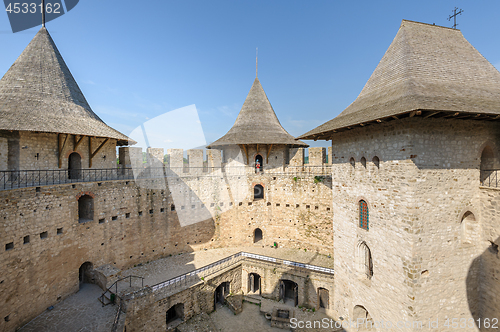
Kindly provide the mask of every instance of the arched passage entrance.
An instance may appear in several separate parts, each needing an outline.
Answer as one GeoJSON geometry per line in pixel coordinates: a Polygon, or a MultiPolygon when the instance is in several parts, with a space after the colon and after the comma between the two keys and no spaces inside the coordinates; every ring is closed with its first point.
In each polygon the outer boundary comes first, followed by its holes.
{"type": "Polygon", "coordinates": [[[290,280],[282,279],[281,281],[280,279],[279,299],[284,301],[286,305],[287,304],[295,306],[299,305],[298,304],[298,284],[290,280]]]}
{"type": "Polygon", "coordinates": [[[480,178],[481,184],[488,185],[490,185],[491,180],[490,176],[494,173],[495,166],[495,156],[494,151],[490,146],[486,146],[483,150],[481,155],[480,172],[480,178]]]}
{"type": "Polygon", "coordinates": [[[358,331],[374,331],[373,325],[373,321],[370,315],[366,309],[362,306],[358,305],[354,307],[353,312],[353,321],[357,323],[358,325],[357,324],[358,331]]]}
{"type": "Polygon", "coordinates": [[[222,282],[216,289],[214,293],[214,308],[215,310],[217,308],[217,304],[223,305],[225,301],[225,299],[230,292],[230,282],[222,282]]]}
{"type": "Polygon", "coordinates": [[[68,175],[69,179],[80,179],[81,177],[81,170],[82,166],[81,165],[81,157],[79,153],[75,152],[74,152],[69,155],[68,160],[68,175]]]}
{"type": "Polygon", "coordinates": [[[323,288],[318,288],[318,307],[320,308],[329,309],[329,292],[327,289],[323,288]]]}
{"type": "Polygon", "coordinates": [[[171,307],[166,313],[166,324],[169,325],[176,325],[180,323],[184,320],[184,304],[182,303],[178,303],[171,307]]]}
{"type": "Polygon", "coordinates": [[[249,276],[248,281],[249,283],[248,288],[248,292],[251,293],[256,294],[260,294],[261,292],[261,278],[259,274],[255,273],[250,273],[249,276]]]}
{"type": "Polygon", "coordinates": [[[80,287],[85,283],[94,283],[94,280],[92,275],[93,265],[91,262],[85,262],[80,266],[79,271],[79,281],[80,287]]]}
{"type": "Polygon", "coordinates": [[[263,163],[263,159],[261,155],[259,154],[257,154],[255,158],[255,167],[256,173],[260,172],[262,171],[263,163]]]}

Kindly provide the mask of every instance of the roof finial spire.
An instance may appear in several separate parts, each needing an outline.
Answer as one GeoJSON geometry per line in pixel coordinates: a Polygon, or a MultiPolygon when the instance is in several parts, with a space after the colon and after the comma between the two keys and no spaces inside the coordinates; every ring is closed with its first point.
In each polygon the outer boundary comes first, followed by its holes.
{"type": "Polygon", "coordinates": [[[258,76],[258,46],[256,49],[256,79],[258,76]]]}
{"type": "Polygon", "coordinates": [[[46,1],[42,0],[41,8],[42,16],[42,27],[45,27],[45,2],[46,1]]]}

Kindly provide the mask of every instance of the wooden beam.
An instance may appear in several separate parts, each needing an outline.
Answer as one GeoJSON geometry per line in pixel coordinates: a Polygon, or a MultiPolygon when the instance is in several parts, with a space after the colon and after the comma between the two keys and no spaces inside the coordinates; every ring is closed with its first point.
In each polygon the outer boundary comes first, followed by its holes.
{"type": "Polygon", "coordinates": [[[444,116],[443,118],[454,117],[460,114],[460,112],[456,112],[456,113],[444,116]]]}
{"type": "Polygon", "coordinates": [[[96,151],[92,153],[91,158],[94,158],[109,140],[109,138],[106,138],[105,141],[103,141],[100,145],[96,150],[96,151]]]}
{"type": "Polygon", "coordinates": [[[62,162],[63,154],[62,154],[69,134],[66,134],[66,135],[63,142],[62,139],[62,135],[64,134],[58,134],[58,164],[59,168],[62,168],[62,162]]]}
{"type": "Polygon", "coordinates": [[[379,123],[383,122],[383,120],[379,119],[377,119],[376,122],[379,123]]]}
{"type": "Polygon", "coordinates": [[[395,120],[399,120],[400,119],[396,116],[394,115],[391,117],[395,119],[395,120]]]}
{"type": "Polygon", "coordinates": [[[416,113],[417,116],[419,116],[423,113],[422,112],[421,110],[417,110],[416,113]]]}
{"type": "Polygon", "coordinates": [[[258,155],[259,152],[259,144],[256,144],[256,151],[258,155]]]}
{"type": "Polygon", "coordinates": [[[423,117],[424,118],[428,118],[433,116],[441,112],[433,112],[423,117]]]}
{"type": "Polygon", "coordinates": [[[273,146],[273,144],[269,145],[268,144],[268,149],[266,159],[266,163],[268,163],[269,156],[273,146]]]}
{"type": "Polygon", "coordinates": [[[89,136],[89,168],[93,167],[92,166],[92,149],[93,151],[92,144],[92,138],[93,137],[89,136]]]}
{"type": "Polygon", "coordinates": [[[76,151],[76,150],[81,143],[82,143],[83,139],[85,136],[82,135],[80,138],[80,139],[77,140],[76,137],[78,135],[74,135],[74,151],[76,151]]]}
{"type": "Polygon", "coordinates": [[[411,111],[409,115],[410,118],[415,116],[416,115],[416,111],[411,111]]]}

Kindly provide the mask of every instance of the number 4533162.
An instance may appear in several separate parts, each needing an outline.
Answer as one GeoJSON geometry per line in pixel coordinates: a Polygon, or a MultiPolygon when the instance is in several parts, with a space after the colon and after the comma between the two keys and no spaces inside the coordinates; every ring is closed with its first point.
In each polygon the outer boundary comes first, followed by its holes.
{"type": "MultiPolygon", "coordinates": [[[[36,13],[40,6],[40,14],[42,9],[42,4],[32,3],[9,3],[7,7],[6,6],[6,10],[9,14],[13,13],[15,14],[22,13],[24,14],[29,13],[36,13]]],[[[56,14],[60,14],[61,6],[59,3],[50,4],[52,3],[46,3],[45,8],[45,12],[49,14],[53,13],[56,14]]]]}

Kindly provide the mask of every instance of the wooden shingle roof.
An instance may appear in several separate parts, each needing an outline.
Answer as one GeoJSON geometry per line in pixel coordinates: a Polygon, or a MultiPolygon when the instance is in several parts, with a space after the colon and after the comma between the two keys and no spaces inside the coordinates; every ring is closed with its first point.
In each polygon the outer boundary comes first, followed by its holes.
{"type": "Polygon", "coordinates": [[[31,131],[59,133],[111,138],[117,139],[119,145],[127,145],[129,140],[133,145],[134,142],[124,135],[105,124],[92,110],[65,63],[54,42],[45,27],[42,27],[33,39],[0,81],[0,130],[31,131]]]}
{"type": "Polygon", "coordinates": [[[459,30],[403,20],[399,31],[380,62],[355,101],[335,118],[299,137],[301,139],[328,139],[336,132],[350,129],[355,126],[362,126],[409,116],[470,118],[484,120],[495,120],[500,118],[500,72],[490,63],[467,41],[459,30]]]}
{"type": "Polygon", "coordinates": [[[208,148],[230,145],[267,144],[283,144],[298,147],[306,147],[309,145],[297,140],[286,131],[281,125],[257,77],[256,78],[233,126],[224,136],[209,145],[208,148]]]}

